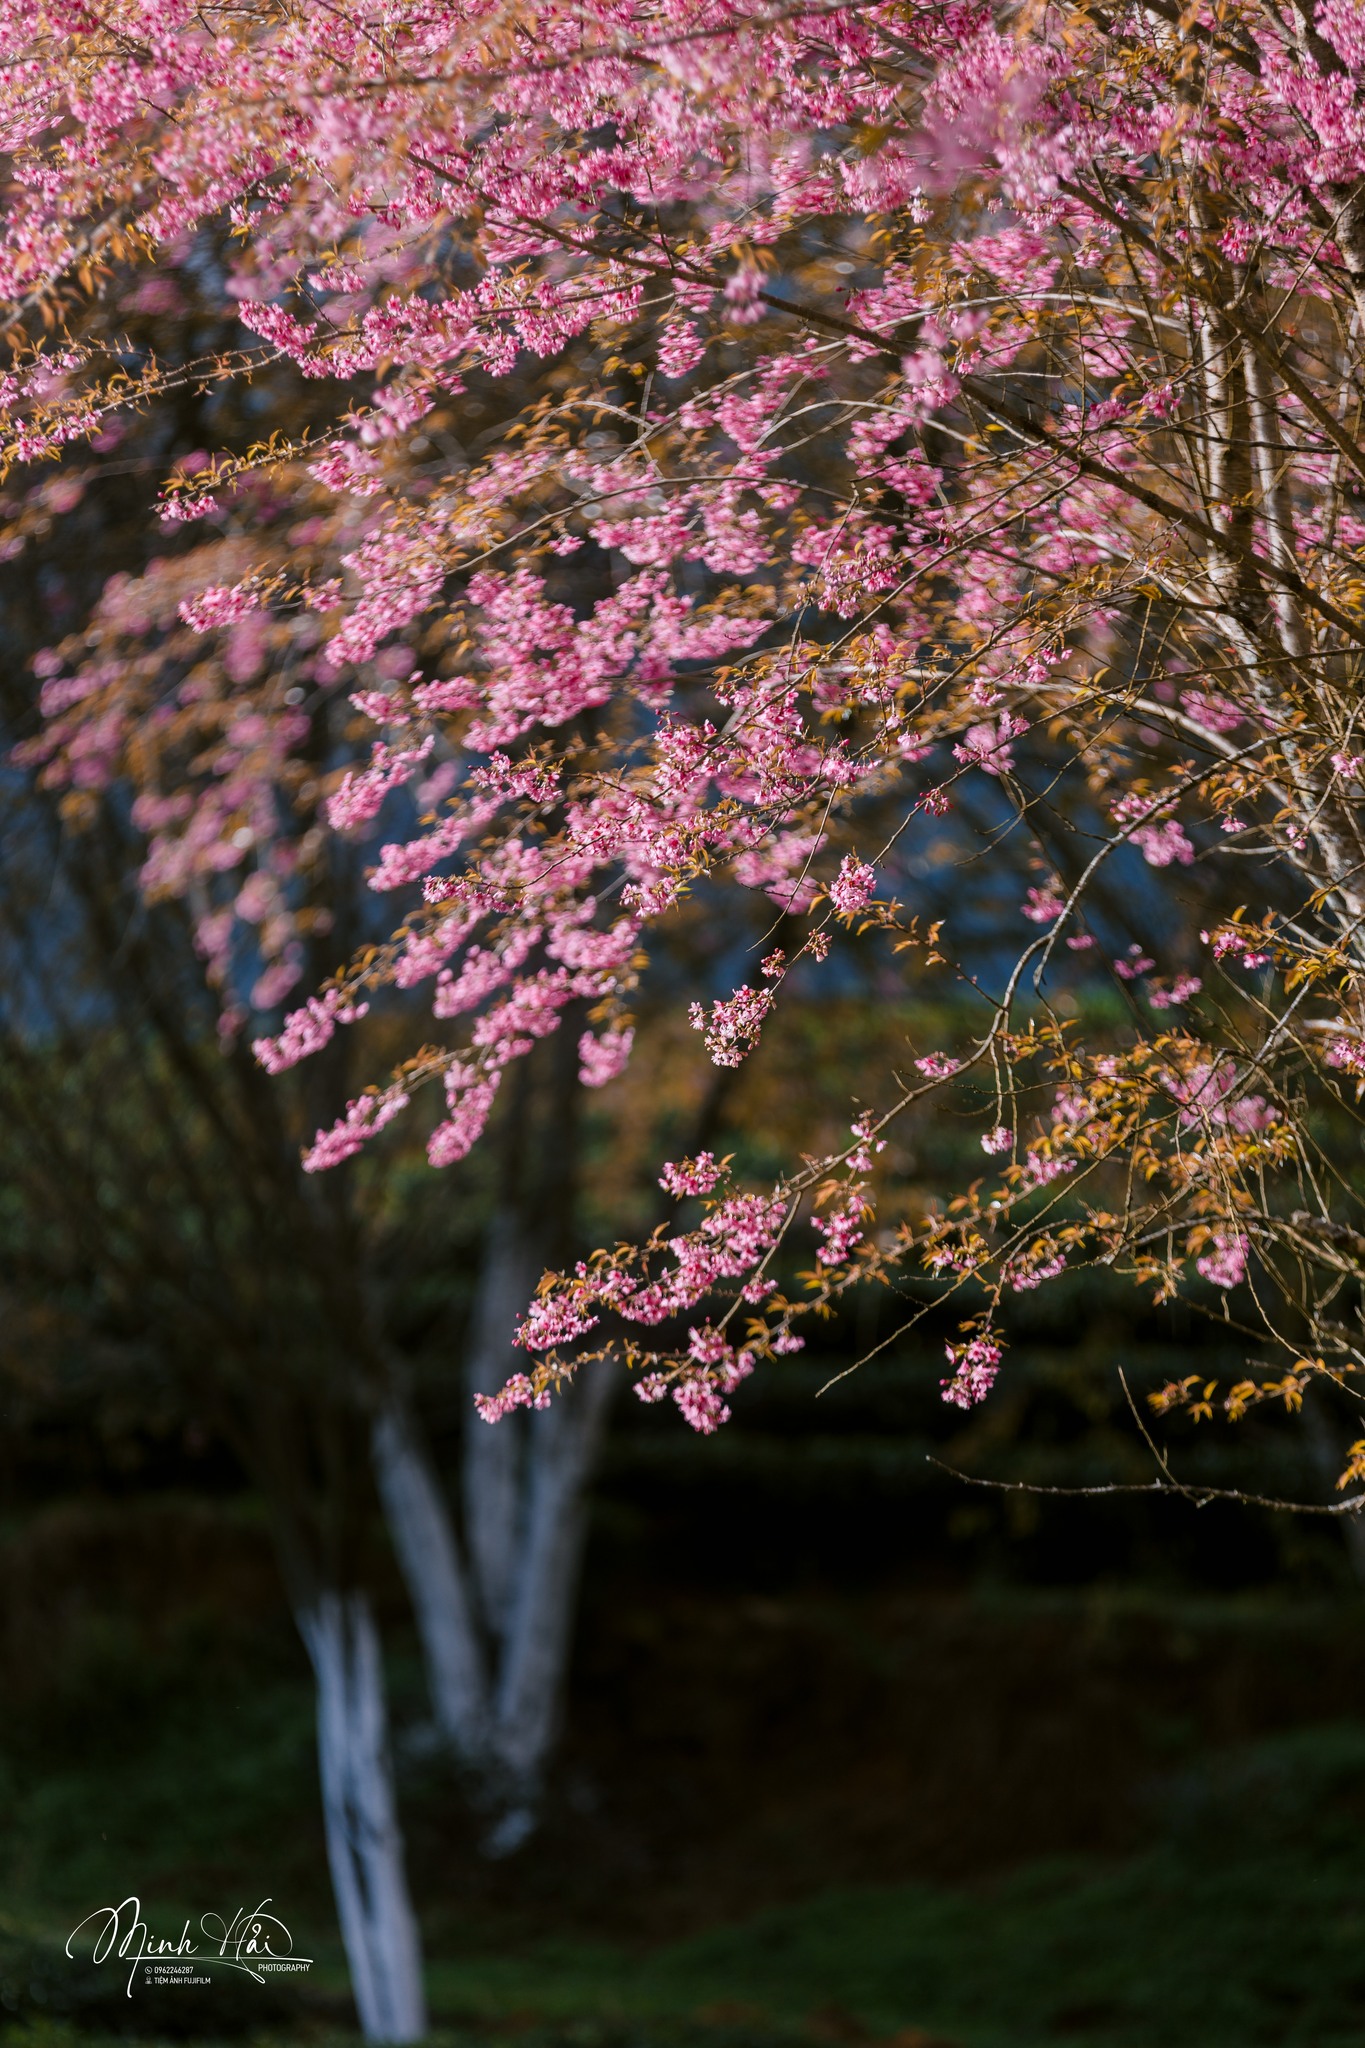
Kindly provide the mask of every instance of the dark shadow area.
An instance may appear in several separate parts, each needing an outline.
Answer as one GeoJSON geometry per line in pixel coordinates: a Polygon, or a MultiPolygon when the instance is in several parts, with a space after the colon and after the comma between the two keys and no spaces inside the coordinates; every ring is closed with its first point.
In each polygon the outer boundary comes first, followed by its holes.
{"type": "MultiPolygon", "coordinates": [[[[1085,1281],[1021,1328],[1003,1411],[966,1421],[940,1403],[931,1339],[817,1393],[842,1355],[802,1356],[743,1389],[731,1427],[710,1441],[623,1395],[593,1500],[584,1603],[556,1785],[539,1835],[501,1862],[482,1856],[454,1771],[424,1750],[421,1672],[396,1572],[385,1596],[404,1822],[428,1943],[432,2011],[451,2038],[614,2048],[893,2041],[901,2048],[1129,2048],[1355,2044],[1365,2016],[1356,1843],[1365,1814],[1365,1609],[1338,1526],[1252,1510],[1136,1497],[1066,1501],[968,1486],[942,1467],[1073,1484],[1146,1472],[1114,1368],[1144,1386],[1185,1359],[1206,1370],[1217,1348],[1199,1329],[1124,1325],[1121,1302],[1085,1281]]],[[[280,1592],[261,1509],[225,1449],[167,1398],[162,1416],[124,1403],[117,1368],[24,1378],[11,1364],[6,1530],[0,1549],[0,1811],[4,1812],[0,1987],[15,2048],[119,2037],[324,2039],[349,2023],[318,1814],[307,1666],[280,1592]],[[61,1944],[79,1916],[134,1891],[158,1931],[270,1896],[314,1966],[305,1984],[148,1991],[65,1960],[61,1944]]],[[[1321,1499],[1328,1490],[1296,1435],[1254,1424],[1180,1445],[1188,1473],[1321,1499]]]]}

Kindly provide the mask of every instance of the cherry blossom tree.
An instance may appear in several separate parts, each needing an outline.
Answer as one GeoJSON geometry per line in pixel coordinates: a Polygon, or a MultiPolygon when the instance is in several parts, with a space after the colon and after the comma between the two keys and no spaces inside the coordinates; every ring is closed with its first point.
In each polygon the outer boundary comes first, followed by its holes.
{"type": "Polygon", "coordinates": [[[950,1403],[981,1401],[1002,1369],[1001,1301],[1096,1260],[1166,1297],[1182,1289],[1244,1331],[1255,1361],[1230,1389],[1167,1388],[1158,1405],[1231,1413],[1358,1372],[1361,1230],[1352,1178],[1319,1148],[1316,1110],[1365,1081],[1359,725],[1365,18],[1353,0],[1123,6],[636,4],[299,6],[12,2],[0,15],[9,189],[0,283],[13,308],[0,444],[15,473],[116,432],[118,421],[291,364],[320,402],[255,446],[182,460],[165,478],[155,606],[120,590],[39,660],[48,778],[94,791],[133,753],[143,764],[149,886],[191,897],[227,1018],[273,1072],[314,1056],[393,990],[430,1005],[432,1037],[319,1129],[308,1167],[339,1168],[426,1092],[436,1168],[467,1158],[527,1054],[567,1030],[585,1086],[606,1088],[630,1058],[641,982],[689,897],[747,946],[756,903],[776,927],[689,1011],[719,1069],[752,1056],[770,1013],[868,950],[931,991],[956,976],[980,1023],[920,1047],[852,1117],[848,1145],[754,1188],[703,1149],[660,1170],[694,1222],[558,1272],[524,1314],[525,1369],[482,1395],[485,1416],[550,1409],[557,1389],[613,1349],[702,1432],[726,1420],[728,1393],[854,1287],[914,1275],[963,1311],[941,1378],[950,1403]],[[1014,878],[1018,940],[988,976],[913,905],[914,859],[934,821],[976,820],[975,866],[1014,878]],[[81,330],[85,307],[114,288],[170,289],[227,236],[232,342],[177,364],[81,330]],[[392,817],[371,881],[393,934],[310,983],[299,862],[392,817]],[[982,1178],[904,1216],[877,1165],[890,1121],[948,1097],[981,1117],[982,1178]],[[260,676],[250,707],[159,660],[167,635],[194,635],[210,663],[260,676]],[[1148,888],[1163,904],[1161,945],[1126,940],[1105,905],[1148,888]],[[789,1299],[777,1263],[814,1223],[810,1286],[789,1299]],[[453,415],[477,403],[493,423],[473,446],[451,437],[453,415]],[[231,966],[245,926],[261,972],[243,997],[231,966]]]}
{"type": "MultiPolygon", "coordinates": [[[[216,1088],[241,1111],[242,1017],[266,1013],[281,984],[316,976],[368,926],[355,886],[369,842],[318,832],[309,800],[325,761],[345,752],[350,706],[296,686],[289,643],[253,629],[208,643],[179,617],[188,562],[161,559],[162,532],[146,518],[145,480],[204,437],[208,397],[181,393],[177,405],[110,425],[92,462],[76,458],[6,500],[0,606],[12,655],[40,646],[55,619],[80,618],[86,655],[99,647],[106,751],[52,763],[47,745],[21,747],[20,756],[47,781],[72,830],[68,853],[83,874],[111,815],[142,829],[165,812],[168,786],[186,816],[197,792],[233,807],[228,829],[184,850],[168,874],[152,852],[141,877],[147,895],[189,904],[211,987],[219,992],[225,1068],[216,1088]],[[289,747],[261,744],[283,688],[292,719],[289,747]],[[179,717],[164,715],[192,674],[179,717]]],[[[334,1176],[314,1184],[334,1225],[292,1245],[300,1269],[362,1311],[319,1319],[337,1348],[312,1414],[323,1435],[331,1387],[345,1388],[357,1415],[369,1411],[374,1475],[418,1629],[433,1724],[420,1734],[454,1754],[492,1854],[518,1848],[536,1824],[559,1722],[585,1525],[585,1489],[601,1439],[613,1375],[599,1369],[572,1404],[492,1433],[470,1416],[456,1472],[434,1465],[404,1349],[391,1335],[410,1258],[395,1257],[334,1176]]],[[[504,1098],[493,1200],[466,1336],[462,1374],[472,1392],[498,1386],[510,1369],[513,1331],[541,1269],[573,1241],[579,1092],[572,1046],[549,1043],[504,1098]]],[[[131,278],[83,313],[85,333],[116,322],[121,345],[182,362],[219,313],[212,248],[172,291],[131,278]]],[[[341,1763],[370,1785],[370,1804],[393,1800],[384,1748],[368,1737],[384,1721],[382,1665],[370,1655],[363,1687],[340,1685],[348,1666],[317,1658],[324,1785],[341,1763]]],[[[297,1072],[268,1117],[258,1090],[254,1118],[276,1130],[341,1096],[367,1051],[351,1032],[297,1072]]],[[[260,429],[299,409],[298,379],[289,363],[257,371],[248,406],[237,391],[212,410],[218,432],[242,444],[244,410],[260,429]]],[[[291,1469],[303,1492],[313,1465],[306,1403],[303,1429],[287,1436],[299,1456],[273,1459],[270,1476],[283,1500],[291,1469]]],[[[361,1919],[348,1931],[358,1996],[375,1973],[361,1919]]],[[[391,1829],[367,1837],[393,1862],[382,1889],[402,1891],[401,1853],[391,1829]]],[[[111,966],[111,996],[131,1037],[143,1025],[126,1011],[126,981],[111,966]]],[[[193,1040],[203,1018],[176,1019],[162,1002],[160,1028],[193,1040]]],[[[348,1802],[327,1805],[344,1869],[348,1802]]],[[[348,1467],[347,1512],[364,1518],[368,1496],[348,1467]]],[[[11,731],[24,729],[26,708],[11,687],[3,705],[11,731]]],[[[59,1174],[51,1183],[80,1208],[85,1183],[59,1174]]],[[[253,1269],[284,1254],[270,1241],[250,1254],[253,1269]]],[[[310,1656],[325,1644],[307,1619],[299,1613],[310,1656]]],[[[212,543],[187,586],[222,560],[212,543]]],[[[285,1168],[281,1215],[299,1200],[285,1168]]],[[[178,922],[156,924],[158,959],[178,922]]],[[[697,1143],[719,1096],[703,1096],[697,1143]]],[[[77,946],[53,940],[75,975],[77,946]]],[[[211,1379],[213,1352],[190,1347],[211,1379]]],[[[195,1047],[198,1084],[211,1086],[195,1047]]],[[[310,1342],[295,1364],[316,1363],[310,1342]]]]}
{"type": "Polygon", "coordinates": [[[11,770],[0,935],[4,996],[0,1017],[0,1145],[18,1220],[11,1249],[29,1292],[79,1305],[95,1336],[120,1338],[144,1359],[142,1382],[171,1379],[238,1457],[260,1500],[316,1686],[318,1759],[327,1850],[359,2017],[371,2037],[419,2038],[426,2030],[418,1929],[406,1882],[375,1597],[375,1500],[370,1448],[377,1386],[385,1382],[383,1320],[374,1303],[374,1254],[351,1191],[308,1184],[297,1168],[297,1103],[259,1072],[243,1046],[225,1059],[214,1042],[212,1011],[176,906],[138,915],[136,872],[112,815],[65,847],[46,806],[16,793],[11,770]],[[63,973],[53,975],[51,924],[61,928],[63,973]]]}
{"type": "MultiPolygon", "coordinates": [[[[268,1502],[289,1593],[318,1683],[319,1758],[330,1854],[359,2012],[367,2029],[386,2039],[397,2014],[421,2032],[416,1924],[408,1908],[386,1728],[385,1685],[366,1566],[375,1480],[413,1608],[426,1667],[432,1727],[406,1733],[454,1752],[494,1853],[514,1849],[534,1825],[558,1718],[576,1597],[585,1485],[599,1440],[611,1376],[598,1372],[586,1397],[514,1431],[489,1432],[470,1415],[454,1509],[429,1450],[401,1328],[414,1314],[404,1296],[423,1259],[371,1172],[366,1194],[346,1175],[298,1183],[297,1139],[363,1048],[340,1041],[281,1088],[228,1027],[216,1057],[175,903],[144,926],[135,905],[137,862],[125,823],[126,777],[102,787],[98,806],[75,777],[60,798],[78,829],[49,844],[50,812],[11,770],[8,791],[6,1055],[0,1085],[29,1209],[50,1238],[89,1246],[104,1285],[178,1362],[234,1442],[268,1502]],[[104,1132],[102,1100],[110,1075],[90,1041],[113,1030],[126,1051],[119,1128],[104,1132]],[[185,1126],[188,1157],[163,1162],[164,1132],[185,1126]],[[217,1149],[201,1160],[193,1121],[200,1111],[217,1149]],[[369,1485],[355,1451],[369,1436],[374,1473],[369,1485]],[[104,1145],[98,1177],[82,1165],[93,1143],[104,1145]],[[120,1227],[105,1211],[116,1189],[120,1227]],[[123,929],[142,932],[131,953],[123,929]]],[[[545,1258],[567,1241],[576,1142],[573,1070],[527,1090],[500,1143],[507,1156],[475,1298],[465,1374],[477,1389],[505,1376],[513,1326],[545,1258]],[[537,1226],[537,1207],[559,1216],[558,1235],[537,1226]]],[[[46,492],[25,501],[11,537],[25,546],[0,573],[0,611],[11,651],[34,646],[34,612],[109,574],[125,523],[101,482],[64,475],[67,510],[79,505],[80,568],[64,575],[71,535],[54,551],[46,492]]],[[[304,944],[355,930],[355,861],[332,839],[311,864],[304,944]]],[[[120,603],[147,602],[148,581],[120,570],[110,587],[120,603]]],[[[131,434],[119,443],[122,468],[147,467],[146,440],[131,434]]],[[[8,678],[2,694],[11,732],[23,719],[21,696],[8,678]]],[[[445,1282],[466,1285],[467,1247],[445,1282]]],[[[251,674],[226,686],[244,698],[251,674]]]]}

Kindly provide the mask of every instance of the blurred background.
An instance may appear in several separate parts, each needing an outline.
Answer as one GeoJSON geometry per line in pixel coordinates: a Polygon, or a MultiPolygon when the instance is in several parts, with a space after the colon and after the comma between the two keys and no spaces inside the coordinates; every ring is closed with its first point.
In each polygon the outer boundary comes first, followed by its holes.
{"type": "MultiPolygon", "coordinates": [[[[1152,1475],[1121,1389],[1228,1363],[1221,1337],[1184,1308],[1139,1316],[1132,1294],[1089,1276],[1020,1300],[1010,1372],[969,1420],[938,1399],[942,1334],[931,1321],[849,1377],[826,1383],[880,1334],[876,1308],[741,1388],[730,1425],[710,1440],[616,1387],[588,1497],[581,1594],[538,1828],[511,1853],[492,1853],[467,1781],[432,1735],[412,1609],[376,1510],[366,1540],[388,1665],[399,1799],[437,2029],[459,2042],[660,2043],[1133,2044],[1356,2043],[1365,2007],[1358,1841],[1365,1803],[1365,1565],[1338,1523],[1135,1495],[1065,1499],[972,1486],[954,1473],[1080,1486],[1152,1475]]],[[[155,1242],[133,1248],[123,1289],[24,1192],[34,1160],[7,1160],[0,1591],[0,1997],[13,2041],[344,2037],[352,2025],[320,1819],[310,1673],[275,1563],[269,1496],[159,1328],[155,1242]],[[79,1918],[133,1890],[158,1929],[271,1897],[315,1967],[303,1983],[124,1993],[122,1975],[71,1966],[61,1945],[79,1918]]],[[[399,1145],[374,1173],[402,1259],[400,1337],[438,1469],[457,1470],[469,1414],[460,1373],[488,1188],[439,1178],[399,1145]]],[[[1339,1446],[1255,1422],[1177,1443],[1183,1475],[1323,1500],[1339,1446]]],[[[627,1211],[631,1160],[668,1116],[665,1046],[629,1095],[584,1132],[589,1208],[614,1190],[627,1211]]],[[[779,1098],[819,1066],[833,1092],[858,1074],[824,1056],[849,1020],[812,1010],[772,1049],[763,1084],[779,1098]]],[[[209,1291],[251,1296],[269,1277],[205,1258],[209,1291]]],[[[175,1118],[169,1109],[135,1168],[150,1191],[175,1118]]],[[[717,1149],[750,1149],[737,1096],[717,1149]]]]}
{"type": "MultiPolygon", "coordinates": [[[[734,1420],[706,1439],[608,1373],[566,1398],[560,1431],[478,1423],[470,1401],[516,1366],[508,1332],[542,1265],[661,1222],[658,1162],[708,1147],[761,1185],[801,1150],[845,1142],[852,1100],[876,1101],[909,1049],[952,1043],[960,1017],[913,1007],[888,966],[802,985],[741,1077],[722,1086],[681,1017],[697,985],[728,989],[751,935],[720,927],[699,893],[652,968],[628,1073],[589,1099],[550,1045],[528,1062],[473,1159],[436,1175],[415,1116],[338,1174],[305,1180],[298,1148],[407,1041],[394,1006],[295,1075],[268,1081],[221,1014],[236,977],[277,1021],[283,992],[260,971],[277,954],[302,995],[391,917],[362,887],[367,853],[314,830],[319,788],[345,756],[347,708],[310,679],[299,621],[249,622],[215,654],[175,625],[180,593],[213,580],[194,533],[149,530],[146,505],[171,466],[305,420],[316,393],[278,364],[243,397],[189,390],[87,469],[75,454],[0,507],[1,714],[9,740],[34,737],[32,658],[103,609],[82,645],[89,691],[120,689],[86,754],[7,767],[0,933],[0,2025],[7,2048],[80,2048],[104,2039],[337,2042],[356,2038],[318,1797],[315,1682],[296,1619],[321,1584],[363,1585],[382,1640],[395,1785],[437,2036],[473,2048],[787,2048],[825,2042],[919,2048],[1356,2048],[1365,2036],[1365,1535],[1336,1520],[1125,1493],[1068,1498],[1007,1487],[1148,1484],[1156,1470],[1129,1403],[1184,1373],[1241,1376],[1244,1350],[1209,1298],[1162,1308],[1093,1272],[1014,1299],[1008,1371],[970,1417],[939,1398],[952,1317],[915,1293],[871,1295],[733,1396],[734,1420]],[[219,789],[237,768],[198,765],[210,707],[228,752],[285,703],[298,727],[266,858],[147,897],[138,882],[168,716],[184,774],[219,789]],[[547,1588],[523,1779],[474,1767],[440,1717],[406,1501],[461,1554],[490,1681],[506,1679],[522,1593],[547,1588]],[[75,1923],[135,1893],[158,1933],[270,1900],[314,1966],[304,1980],[126,1992],[124,1977],[65,1956],[75,1923]],[[401,1470],[370,1455],[375,1415],[397,1416],[401,1470]],[[203,932],[221,902],[230,927],[205,988],[203,932]]],[[[1165,1431],[1184,1479],[1329,1502],[1346,1423],[1326,1412],[1165,1431]]],[[[902,842],[901,894],[928,919],[950,902],[984,975],[1021,892],[970,865],[971,817],[902,842]]],[[[122,304],[128,349],[189,361],[230,340],[208,251],[178,274],[122,304]]],[[[971,1178],[983,1105],[963,1095],[897,1136],[886,1162],[893,1208],[971,1178]]],[[[510,378],[425,423],[424,462],[469,460],[536,391],[510,378]]],[[[1144,868],[1114,879],[1109,952],[1163,930],[1164,902],[1144,868]]],[[[297,506],[244,485],[241,530],[298,547],[297,506]]],[[[1358,1162],[1357,1131],[1322,1136],[1358,1162]]],[[[796,1291],[813,1237],[781,1278],[796,1291]]]]}

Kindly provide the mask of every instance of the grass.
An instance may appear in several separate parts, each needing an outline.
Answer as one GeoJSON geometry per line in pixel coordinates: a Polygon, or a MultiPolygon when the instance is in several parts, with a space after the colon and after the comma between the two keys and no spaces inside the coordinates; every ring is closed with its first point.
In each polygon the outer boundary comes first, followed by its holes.
{"type": "MultiPolygon", "coordinates": [[[[624,1702],[616,1663],[598,1681],[635,1740],[653,1801],[776,1802],[794,1866],[748,1883],[715,1859],[683,1886],[688,1839],[673,1843],[678,1919],[648,1927],[610,1909],[625,1889],[659,1889],[647,1868],[591,1863],[593,1830],[572,1816],[522,1870],[497,1879],[459,1844],[419,1773],[404,1778],[415,1889],[428,1918],[429,1996],[442,2048],[859,2048],[1359,2048],[1365,2037],[1365,1892],[1358,1873],[1365,1820],[1365,1720],[1303,1727],[1209,1750],[1213,1680],[1263,1702],[1274,1672],[1287,1666],[1306,1704],[1353,1699],[1346,1664],[1328,1692],[1328,1653],[1349,1625],[1344,1610],[1295,1611],[1296,1634],[1213,1602],[1161,1609],[1185,1648],[1157,1685],[1154,1647],[1142,1631],[1121,1657],[1125,1621],[1058,1593],[1041,1619],[1017,1597],[977,1618],[990,1660],[942,1666],[948,1638],[907,1637],[920,1661],[902,1672],[887,1613],[843,1619],[840,1639],[744,1622],[754,1670],[737,1662],[736,1637],[699,1634],[624,1702]],[[1019,1750],[1030,1715],[1067,1713],[1066,1740],[1030,1751],[1059,1776],[1092,1770],[1140,1679],[1135,1728],[1151,1728],[1178,1703],[1185,1732],[1130,1759],[1145,1802],[1108,1854],[1042,1856],[985,1867],[951,1881],[835,1882],[826,1855],[866,1816],[836,1801],[818,1822],[819,1771],[867,1743],[869,1782],[884,1796],[888,1761],[914,1742],[914,1779],[965,1817],[1000,1798],[1010,1754],[991,1739],[954,1749],[949,1738],[983,1684],[1002,1689],[1001,1742],[1019,1750]],[[765,1744],[777,1748],[772,1712],[791,1699],[820,1735],[760,1791],[755,1752],[740,1745],[739,1692],[760,1700],[765,1744]],[[680,1735],[695,1736],[708,1700],[722,1717],[712,1747],[737,1759],[718,1801],[680,1735]],[[910,1696],[929,1701],[937,1748],[911,1733],[910,1696]],[[845,1719],[820,1720],[817,1664],[826,1657],[828,1697],[845,1719]],[[1059,1656],[1089,1628],[1095,1640],[1078,1663],[1059,1656]]],[[[0,2048],[98,2048],[99,2043],[225,2041],[351,2048],[344,1971],[334,1930],[317,1803],[310,1687],[297,1643],[248,1574],[232,1627],[209,1597],[156,1638],[101,1599],[66,1624],[61,1657],[38,1669],[44,1611],[40,1594],[28,1672],[12,1669],[0,1732],[0,2048]],[[135,1890],[165,1932],[208,1909],[229,1912],[269,1891],[316,1967],[306,1989],[239,1986],[123,1997],[123,1979],[69,1963],[62,1944],[78,1918],[135,1890]]],[[[646,1648],[632,1638],[618,1654],[644,1670],[646,1648]]],[[[936,1866],[909,1855],[891,1875],[936,1866]]],[[[400,1665],[399,1702],[418,1688],[400,1665]]],[[[608,1784],[608,1822],[625,1795],[608,1784]]],[[[174,1555],[157,1526],[154,1555],[174,1555]]]]}
{"type": "MultiPolygon", "coordinates": [[[[841,1888],[650,1949],[555,1936],[491,1952],[476,1924],[431,1961],[430,2001],[452,2048],[515,2036],[520,2048],[779,2048],[788,2041],[895,2041],[902,2048],[1314,2048],[1358,2048],[1365,2030],[1365,1906],[1357,1868],[1365,1799],[1365,1726],[1305,1730],[1186,1772],[1162,1787],[1160,1836],[1148,1850],[1118,1861],[1047,1860],[973,1886],[911,1884],[841,1888]]],[[[54,1930],[22,1932],[13,1918],[0,1944],[0,1993],[14,2014],[3,2048],[85,2048],[102,2038],[149,2038],[194,2027],[267,2041],[341,2039],[336,1999],[268,2009],[244,2000],[190,2008],[169,1992],[131,2007],[104,1982],[62,1963],[54,1930]]],[[[318,1981],[338,1989],[334,1955],[318,1981]]],[[[137,1771],[120,1796],[137,1803],[137,1771]]],[[[153,1801],[148,1823],[165,1826],[153,1801]]],[[[257,1752],[268,1772],[280,1759],[257,1752]]]]}
{"type": "Polygon", "coordinates": [[[504,2021],[512,2013],[564,2021],[584,2014],[616,2023],[747,2012],[754,2026],[840,2027],[849,2038],[931,2040],[982,2048],[1358,2048],[1365,2031],[1365,1905],[1359,1881],[1359,1837],[1365,1781],[1365,1728],[1319,1730],[1256,1748],[1173,1786],[1167,1837],[1145,1853],[1108,1866],[1066,1860],[1034,1864],[987,1885],[858,1887],[835,1891],[640,1956],[549,1941],[519,1956],[442,1961],[431,1972],[434,2003],[469,2020],[504,2021]]]}

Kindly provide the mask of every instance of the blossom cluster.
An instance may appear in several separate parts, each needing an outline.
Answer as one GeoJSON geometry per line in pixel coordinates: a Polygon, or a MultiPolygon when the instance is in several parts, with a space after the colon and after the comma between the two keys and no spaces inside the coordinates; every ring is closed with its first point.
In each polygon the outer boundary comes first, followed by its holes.
{"type": "MultiPolygon", "coordinates": [[[[610,1092],[640,1053],[640,982],[699,902],[717,941],[684,997],[707,1057],[728,1072],[758,1054],[780,1008],[847,981],[948,973],[995,1008],[984,1038],[927,1049],[841,1153],[758,1193],[705,1153],[664,1169],[661,1186],[703,1216],[637,1256],[585,1261],[527,1309],[522,1340],[542,1362],[603,1322],[688,1330],[641,1382],[709,1432],[753,1362],[799,1342],[788,1309],[744,1347],[698,1313],[717,1288],[755,1308],[795,1208],[810,1194],[819,1302],[892,1257],[871,1226],[888,1122],[933,1090],[965,1090],[990,1184],[935,1213],[905,1240],[942,1284],[1025,1291],[1058,1277],[1081,1247],[1165,1289],[1183,1263],[1227,1293],[1276,1229],[1321,1247],[1263,1178],[1302,1160],[1284,1069],[1365,1079],[1365,832],[1360,817],[1359,447],[1365,230],[1350,194],[1365,176],[1365,41],[1350,7],[1106,14],[1079,8],[1006,18],[975,0],[815,7],[548,0],[535,25],[457,0],[292,12],[255,0],[208,18],[188,0],[112,0],[94,12],[40,0],[0,7],[0,121],[9,172],[0,290],[45,336],[0,372],[0,458],[5,559],[79,510],[87,460],[154,468],[183,385],[291,396],[268,436],[177,460],[142,549],[39,667],[40,729],[20,754],[78,816],[131,783],[147,893],[189,904],[208,977],[272,1074],[316,1055],[390,986],[427,1009],[437,1044],[352,1101],[306,1155],[311,1170],[342,1165],[429,1085],[445,1093],[428,1156],[449,1166],[479,1143],[512,1066],[567,1027],[583,1086],[610,1092]],[[1004,881],[1018,962],[984,978],[902,902],[939,869],[1004,881]],[[316,986],[340,834],[403,921],[316,986]],[[180,291],[208,294],[224,341],[202,365],[127,334],[170,313],[180,291]],[[1121,1160],[1127,1192],[1111,1206],[1088,1188],[1121,1160]],[[1129,1020],[1103,1052],[1089,1038],[1117,1000],[1129,1020]],[[1030,1109],[1020,1079],[1038,1057],[1054,1062],[1030,1109]]],[[[994,1337],[950,1348],[946,1399],[971,1406],[996,1376],[994,1337]]],[[[547,1399],[539,1364],[484,1412],[547,1399]]]]}

